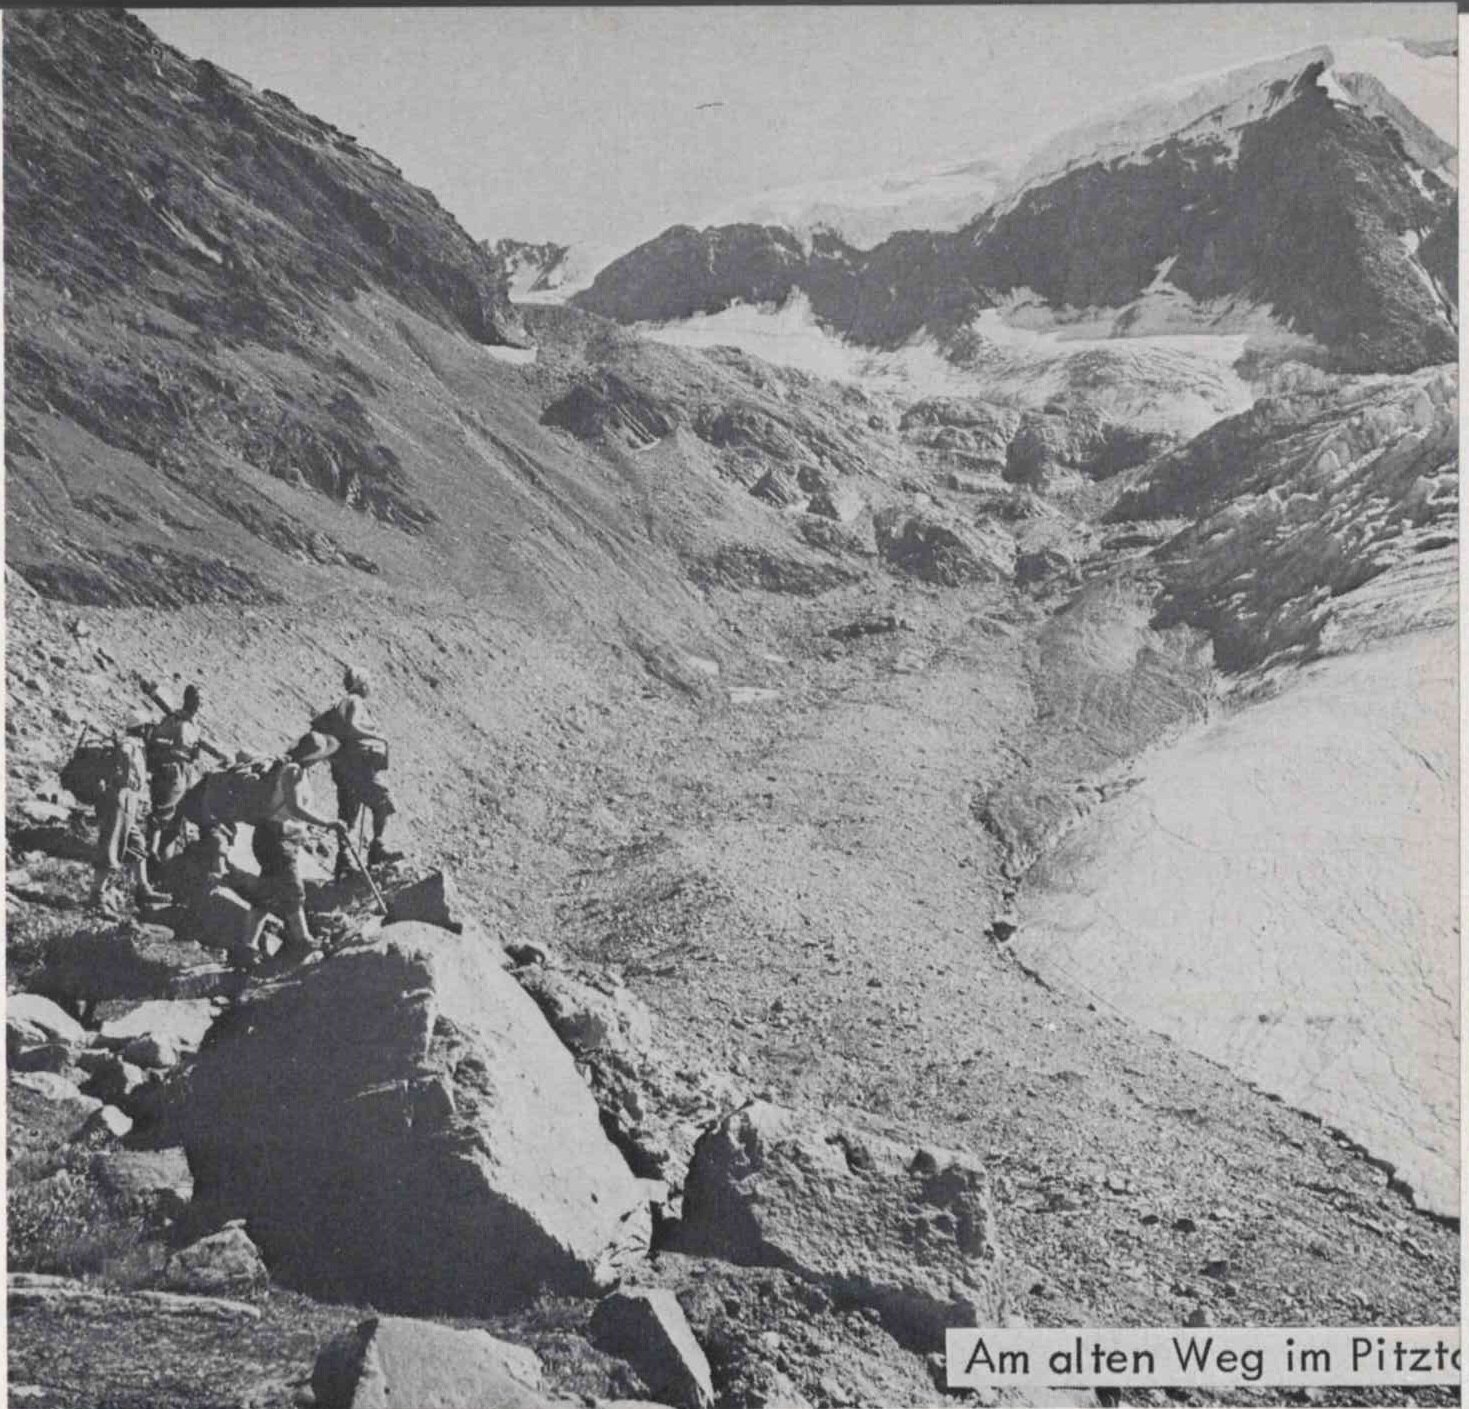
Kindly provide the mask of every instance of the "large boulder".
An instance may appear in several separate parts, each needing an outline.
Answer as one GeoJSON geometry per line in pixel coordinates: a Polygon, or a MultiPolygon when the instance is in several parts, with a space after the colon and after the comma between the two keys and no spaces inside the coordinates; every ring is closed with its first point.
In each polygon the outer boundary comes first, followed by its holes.
{"type": "Polygon", "coordinates": [[[602,1131],[594,1104],[568,1053],[488,944],[420,923],[386,925],[370,943],[344,950],[239,1004],[218,1022],[196,1060],[173,1083],[158,1115],[162,1139],[186,1147],[200,1198],[246,1219],[277,1280],[323,1295],[371,1302],[383,1308],[474,1313],[515,1305],[545,1290],[585,1296],[606,1288],[649,1243],[649,1214],[641,1188],[602,1131]]]}
{"type": "Polygon", "coordinates": [[[537,966],[515,970],[515,978],[540,1007],[561,1041],[571,1050],[599,1108],[602,1126],[638,1176],[681,1188],[696,1141],[707,1126],[744,1102],[744,1095],[730,1078],[703,1069],[657,1044],[650,1012],[618,978],[589,968],[571,970],[537,966]]]}
{"type": "Polygon", "coordinates": [[[391,1317],[373,1317],[328,1342],[318,1355],[310,1381],[318,1409],[548,1409],[557,1402],[539,1392],[541,1366],[533,1351],[496,1338],[481,1329],[455,1329],[430,1322],[391,1317]]]}
{"type": "Polygon", "coordinates": [[[725,1119],[699,1140],[683,1193],[684,1248],[744,1264],[782,1267],[824,1287],[833,1297],[874,1307],[895,1337],[923,1352],[943,1348],[945,1328],[993,1324],[1001,1309],[1001,1281],[986,1172],[963,1153],[904,1146],[889,1140],[825,1125],[770,1103],[755,1102],[725,1119]]]}
{"type": "Polygon", "coordinates": [[[591,1338],[601,1347],[627,1360],[654,1394],[681,1409],[709,1409],[714,1397],[708,1361],[689,1327],[678,1300],[671,1290],[639,1288],[615,1291],[599,1303],[590,1325],[591,1338]]]}

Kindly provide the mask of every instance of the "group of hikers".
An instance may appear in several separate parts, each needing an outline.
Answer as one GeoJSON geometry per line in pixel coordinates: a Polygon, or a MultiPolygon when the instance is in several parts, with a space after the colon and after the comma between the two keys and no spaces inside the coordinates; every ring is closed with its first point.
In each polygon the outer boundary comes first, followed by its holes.
{"type": "Polygon", "coordinates": [[[372,684],[367,670],[348,666],[343,679],[344,692],[281,757],[270,759],[241,753],[231,762],[203,738],[199,722],[203,701],[198,685],[186,686],[182,704],[155,721],[139,710],[113,737],[91,747],[92,773],[87,776],[80,745],[62,781],[97,807],[99,839],[90,902],[114,917],[124,913],[127,885],[140,912],[191,903],[226,884],[251,908],[243,933],[232,946],[232,959],[250,966],[260,958],[259,940],[273,915],[283,926],[282,952],[313,949],[299,855],[310,827],[333,830],[337,838],[336,881],[357,872],[360,856],[350,837],[364,812],[371,817],[372,833],[365,864],[369,869],[401,858],[386,848],[384,836],[395,806],[385,778],[390,752],[367,704],[372,684]],[[327,762],[338,795],[335,819],[318,810],[309,782],[310,769],[327,762]],[[250,825],[258,878],[233,871],[228,857],[240,825],[250,825]],[[166,864],[170,876],[167,890],[155,884],[166,864]],[[211,754],[220,766],[201,768],[203,753],[211,754]]]}

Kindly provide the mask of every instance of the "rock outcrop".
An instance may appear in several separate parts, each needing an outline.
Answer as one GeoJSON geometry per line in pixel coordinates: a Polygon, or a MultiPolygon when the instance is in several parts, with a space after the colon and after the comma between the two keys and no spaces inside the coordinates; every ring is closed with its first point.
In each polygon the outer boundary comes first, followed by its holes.
{"type": "Polygon", "coordinates": [[[268,1273],[258,1250],[242,1226],[233,1223],[224,1229],[200,1239],[180,1249],[169,1258],[164,1270],[164,1279],[170,1288],[177,1291],[211,1295],[239,1295],[262,1287],[268,1279],[268,1273]]]}
{"type": "Polygon", "coordinates": [[[783,1267],[822,1287],[834,1299],[873,1307],[896,1337],[926,1352],[941,1348],[946,1327],[992,1324],[1001,1309],[1001,1281],[987,1176],[978,1163],[964,1154],[903,1146],[886,1139],[819,1124],[792,1111],[758,1101],[728,1117],[699,1141],[685,1187],[683,1243],[687,1248],[740,1263],[783,1267]]]}
{"type": "Polygon", "coordinates": [[[393,1317],[373,1317],[328,1343],[318,1355],[310,1381],[318,1409],[549,1409],[558,1402],[539,1392],[540,1364],[533,1352],[476,1329],[454,1329],[429,1322],[393,1317]]]}
{"type": "Polygon", "coordinates": [[[373,942],[350,948],[234,1007],[169,1095],[159,1123],[163,1138],[186,1147],[202,1201],[246,1219],[277,1280],[326,1295],[368,1299],[386,1308],[484,1313],[550,1290],[585,1295],[605,1287],[648,1246],[649,1215],[641,1188],[598,1126],[596,1109],[568,1054],[477,930],[458,936],[420,923],[387,925],[373,942]]]}

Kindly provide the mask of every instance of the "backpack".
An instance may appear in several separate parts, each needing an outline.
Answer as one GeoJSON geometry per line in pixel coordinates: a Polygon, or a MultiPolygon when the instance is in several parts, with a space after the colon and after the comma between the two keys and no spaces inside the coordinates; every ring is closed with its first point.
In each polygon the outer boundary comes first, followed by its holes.
{"type": "MultiPolygon", "coordinates": [[[[340,700],[311,720],[309,728],[314,732],[334,738],[341,744],[344,753],[350,752],[360,763],[366,772],[374,773],[386,770],[389,765],[389,750],[385,741],[356,739],[349,740],[345,737],[347,730],[342,711],[344,701],[340,700]]],[[[340,766],[333,760],[334,769],[340,766]]]]}
{"type": "Polygon", "coordinates": [[[130,771],[127,738],[121,735],[110,737],[95,735],[89,740],[85,729],[70,758],[60,772],[61,786],[86,806],[96,806],[111,792],[117,791],[128,779],[130,771]]]}
{"type": "Polygon", "coordinates": [[[253,759],[233,764],[206,774],[190,788],[181,805],[182,813],[189,821],[202,828],[214,824],[237,824],[256,825],[271,820],[280,769],[285,765],[285,759],[253,759]]]}
{"type": "Polygon", "coordinates": [[[311,720],[309,727],[311,731],[334,738],[341,742],[345,731],[340,700],[311,720]]]}

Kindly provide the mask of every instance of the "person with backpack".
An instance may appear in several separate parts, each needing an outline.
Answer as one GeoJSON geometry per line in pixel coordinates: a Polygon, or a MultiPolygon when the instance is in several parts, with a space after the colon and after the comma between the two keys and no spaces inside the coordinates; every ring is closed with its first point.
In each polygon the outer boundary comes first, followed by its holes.
{"type": "Polygon", "coordinates": [[[315,946],[305,915],[305,891],[298,861],[306,826],[330,828],[342,838],[344,825],[314,810],[307,770],[337,753],[337,741],[310,731],[278,760],[243,760],[230,767],[207,774],[187,793],[180,810],[212,845],[227,847],[237,824],[252,826],[252,851],[260,868],[261,884],[253,902],[261,921],[272,911],[285,922],[285,950],[302,952],[315,946]]]}
{"type": "Polygon", "coordinates": [[[348,666],[343,679],[345,694],[339,701],[312,721],[312,731],[333,738],[339,746],[330,764],[337,791],[338,820],[342,823],[334,876],[339,880],[356,870],[345,842],[365,806],[372,818],[373,832],[365,863],[371,867],[402,859],[402,852],[387,850],[384,839],[387,821],[397,810],[383,774],[388,770],[389,748],[366,702],[372,686],[369,673],[361,667],[348,666]]]}
{"type": "Polygon", "coordinates": [[[113,892],[120,871],[128,874],[139,909],[168,903],[169,896],[153,888],[149,879],[143,825],[148,806],[148,777],[145,742],[150,726],[142,712],[135,712],[112,738],[106,751],[101,755],[102,765],[94,793],[99,826],[94,879],[88,901],[110,915],[120,916],[122,909],[113,892]]]}
{"type": "Polygon", "coordinates": [[[147,828],[147,850],[149,859],[156,862],[176,841],[183,827],[179,806],[193,780],[202,745],[200,729],[197,719],[201,705],[201,694],[198,685],[190,684],[184,690],[182,707],[168,712],[150,731],[147,750],[152,805],[147,828]]]}

